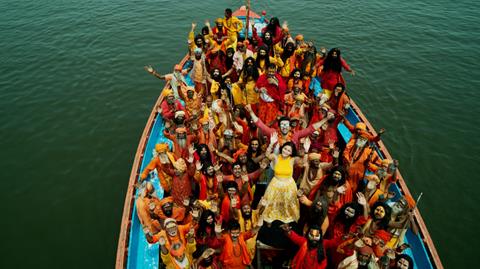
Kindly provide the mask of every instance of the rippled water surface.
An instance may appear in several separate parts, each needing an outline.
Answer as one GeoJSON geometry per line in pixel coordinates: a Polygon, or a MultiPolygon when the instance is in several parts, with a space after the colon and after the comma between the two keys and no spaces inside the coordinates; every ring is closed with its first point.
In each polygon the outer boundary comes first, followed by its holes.
{"type": "MultiPolygon", "coordinates": [[[[211,21],[222,14],[225,7],[238,8],[244,1],[118,1],[1,0],[0,5],[0,173],[1,220],[0,268],[113,268],[127,182],[138,140],[162,85],[143,70],[143,64],[153,64],[161,73],[168,72],[186,52],[186,40],[191,21],[203,22],[208,17],[211,21]]],[[[384,140],[392,155],[400,160],[401,170],[413,195],[424,194],[419,207],[445,266],[449,268],[474,268],[475,242],[480,217],[478,187],[479,146],[480,60],[480,4],[476,1],[342,1],[252,1],[254,10],[266,10],[289,22],[290,29],[295,33],[301,32],[319,46],[340,47],[345,58],[357,72],[357,76],[348,78],[350,92],[374,126],[387,128],[384,140]]]]}

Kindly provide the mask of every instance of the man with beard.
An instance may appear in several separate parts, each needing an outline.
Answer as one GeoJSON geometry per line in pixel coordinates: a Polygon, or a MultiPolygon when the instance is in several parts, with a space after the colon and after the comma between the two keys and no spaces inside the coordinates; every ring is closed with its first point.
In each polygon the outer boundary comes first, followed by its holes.
{"type": "Polygon", "coordinates": [[[215,256],[215,250],[212,248],[206,248],[202,253],[200,257],[196,260],[197,269],[221,269],[220,264],[216,261],[215,256]]]}
{"type": "Polygon", "coordinates": [[[176,159],[182,158],[187,159],[189,158],[189,148],[193,146],[193,142],[197,139],[195,134],[191,134],[187,135],[187,129],[184,127],[180,127],[175,129],[175,134],[170,134],[170,133],[165,127],[164,132],[164,136],[172,141],[174,146],[173,147],[173,153],[176,159]]]}
{"type": "Polygon", "coordinates": [[[366,244],[362,246],[356,246],[354,254],[346,258],[338,265],[338,269],[362,269],[379,268],[375,261],[372,248],[366,244]]]}
{"type": "Polygon", "coordinates": [[[180,227],[171,219],[167,219],[165,222],[166,236],[164,235],[159,236],[158,241],[160,248],[162,260],[166,266],[167,269],[190,269],[193,263],[193,259],[192,255],[196,248],[196,245],[194,237],[194,229],[189,227],[187,231],[180,230],[180,227]]]}
{"type": "MultiPolygon", "coordinates": [[[[284,95],[286,96],[284,98],[285,102],[285,106],[284,111],[290,111],[295,102],[296,97],[298,96],[302,96],[306,99],[308,100],[308,97],[303,93],[301,88],[296,86],[294,87],[293,87],[292,91],[284,95]]],[[[294,71],[294,72],[293,76],[296,77],[297,75],[300,76],[300,71],[294,71]]]]}
{"type": "Polygon", "coordinates": [[[266,46],[264,45],[258,47],[257,53],[255,57],[256,65],[258,68],[260,76],[261,75],[266,74],[272,63],[276,70],[276,68],[281,66],[283,63],[280,62],[281,60],[278,54],[275,54],[275,57],[270,56],[269,53],[270,49],[266,46]]]}
{"type": "MultiPolygon", "coordinates": [[[[223,74],[219,68],[212,68],[211,72],[212,73],[207,75],[207,81],[211,84],[209,93],[215,96],[215,95],[219,95],[219,90],[224,86],[223,83],[223,79],[229,75],[230,75],[231,71],[230,69],[227,73],[223,74]]],[[[217,97],[220,98],[220,96],[217,97]]]]}
{"type": "MultiPolygon", "coordinates": [[[[187,211],[185,207],[179,205],[174,203],[173,197],[169,196],[164,198],[158,202],[152,205],[152,203],[148,206],[154,207],[153,211],[158,217],[162,224],[167,218],[171,218],[175,219],[177,223],[187,223],[192,219],[187,215],[187,211]]],[[[187,200],[183,201],[185,206],[186,201],[187,200]]]]}
{"type": "Polygon", "coordinates": [[[245,110],[249,111],[252,120],[258,128],[262,131],[264,136],[270,137],[273,133],[278,132],[278,141],[280,146],[289,141],[293,142],[297,146],[300,138],[308,136],[325,123],[329,119],[328,117],[321,120],[300,131],[292,132],[290,126],[290,120],[286,117],[282,117],[278,120],[279,126],[278,131],[277,129],[266,126],[264,122],[256,116],[251,107],[252,106],[247,105],[245,110]]]}
{"type": "Polygon", "coordinates": [[[351,185],[353,192],[356,192],[360,180],[362,180],[368,168],[375,168],[374,164],[380,162],[380,159],[374,148],[370,142],[369,144],[369,136],[368,132],[361,130],[363,131],[359,131],[358,136],[353,136],[347,144],[343,153],[343,163],[346,167],[348,172],[348,183],[351,185]]]}
{"type": "Polygon", "coordinates": [[[197,225],[196,230],[195,238],[197,243],[197,247],[207,247],[217,249],[221,246],[220,242],[216,236],[214,227],[217,220],[219,221],[215,215],[215,213],[210,210],[204,210],[197,225]]]}
{"type": "Polygon", "coordinates": [[[191,30],[189,33],[188,40],[190,56],[194,51],[195,49],[199,49],[203,51],[204,53],[208,49],[208,45],[204,36],[203,37],[203,33],[195,35],[195,29],[197,25],[196,23],[192,23],[191,26],[191,30]]]}
{"type": "MultiPolygon", "coordinates": [[[[236,213],[235,218],[240,224],[241,232],[247,232],[253,230],[256,222],[257,224],[261,212],[257,209],[253,210],[248,202],[243,202],[240,210],[236,209],[236,213]]],[[[250,254],[250,258],[253,259],[255,255],[256,247],[256,235],[246,241],[247,247],[250,254]]]]}
{"type": "Polygon", "coordinates": [[[210,152],[214,151],[217,147],[217,140],[214,131],[214,129],[210,127],[210,122],[208,118],[203,117],[199,119],[199,123],[201,124],[201,128],[198,131],[198,136],[197,134],[199,144],[204,144],[208,145],[210,152]]]}
{"type": "Polygon", "coordinates": [[[214,167],[212,164],[208,163],[204,165],[199,161],[196,162],[196,172],[194,176],[195,180],[199,183],[199,191],[198,200],[216,200],[218,197],[218,181],[216,176],[214,167]]]}
{"type": "Polygon", "coordinates": [[[234,220],[228,223],[228,232],[223,234],[222,233],[221,224],[216,223],[215,230],[217,237],[222,241],[222,251],[219,258],[222,264],[223,268],[236,269],[243,269],[251,264],[252,260],[248,251],[246,240],[250,239],[256,235],[263,224],[263,220],[259,219],[255,225],[256,225],[253,229],[247,232],[241,232],[240,226],[238,222],[234,220]]]}
{"type": "Polygon", "coordinates": [[[284,97],[286,88],[286,85],[281,76],[276,73],[276,67],[274,64],[270,64],[267,73],[260,76],[257,82],[256,87],[260,93],[260,98],[258,106],[258,111],[259,117],[263,122],[269,126],[272,126],[277,117],[281,112],[283,108],[284,97]]]}
{"type": "Polygon", "coordinates": [[[226,38],[227,40],[227,32],[226,28],[223,27],[223,19],[221,18],[217,18],[215,21],[215,26],[212,30],[213,38],[217,43],[219,45],[221,45],[226,38]]]}
{"type": "Polygon", "coordinates": [[[320,75],[321,80],[322,88],[328,90],[333,91],[335,86],[339,83],[346,85],[345,81],[341,73],[343,68],[348,72],[355,76],[355,73],[341,56],[340,50],[337,48],[332,48],[328,53],[326,57],[323,61],[319,62],[319,65],[323,65],[322,71],[320,75]]]}
{"type": "Polygon", "coordinates": [[[350,106],[350,100],[346,92],[345,91],[345,87],[343,84],[339,83],[334,87],[333,93],[331,94],[327,103],[330,107],[332,109],[337,113],[346,115],[350,106]]]}
{"type": "Polygon", "coordinates": [[[232,166],[232,175],[224,175],[223,178],[226,181],[232,181],[236,183],[237,187],[240,191],[241,202],[251,202],[253,199],[253,192],[250,184],[257,181],[261,173],[267,166],[265,163],[261,163],[260,168],[255,171],[251,173],[246,174],[246,173],[242,171],[242,164],[237,161],[232,166]]]}
{"type": "Polygon", "coordinates": [[[206,87],[206,81],[208,73],[207,71],[206,64],[205,55],[202,50],[203,49],[197,48],[195,48],[193,52],[195,52],[194,53],[191,58],[193,62],[191,66],[187,71],[188,73],[191,69],[192,71],[190,75],[194,83],[195,87],[195,89],[198,94],[205,95],[206,87]]]}
{"type": "Polygon", "coordinates": [[[232,47],[236,49],[238,33],[242,30],[243,26],[243,22],[241,20],[234,16],[232,16],[232,10],[228,8],[226,9],[225,10],[225,16],[223,19],[223,27],[226,29],[227,33],[227,39],[224,43],[226,48],[227,47],[232,47]]]}
{"type": "Polygon", "coordinates": [[[365,224],[362,229],[362,233],[368,236],[373,236],[377,230],[389,230],[389,224],[391,220],[391,208],[386,203],[382,202],[376,202],[371,208],[370,214],[369,218],[365,224]]]}
{"type": "Polygon", "coordinates": [[[245,59],[245,60],[238,82],[240,88],[244,90],[245,99],[247,104],[257,104],[259,101],[259,94],[255,90],[256,81],[258,80],[259,76],[259,70],[253,57],[249,57],[245,59]]]}
{"type": "Polygon", "coordinates": [[[180,97],[185,103],[186,110],[190,116],[194,115],[199,113],[203,96],[200,96],[202,95],[196,93],[194,88],[190,86],[185,86],[187,87],[181,87],[180,91],[179,92],[180,97]]]}
{"type": "Polygon", "coordinates": [[[150,204],[152,203],[154,207],[159,201],[154,192],[155,191],[153,186],[149,181],[145,186],[145,188],[135,202],[138,217],[140,221],[145,232],[148,233],[155,234],[161,231],[162,228],[157,216],[154,211],[155,210],[150,210],[150,204]]]}
{"type": "Polygon", "coordinates": [[[382,159],[380,166],[376,169],[375,174],[378,180],[377,184],[375,189],[369,198],[369,205],[372,206],[377,200],[384,201],[388,199],[389,189],[390,185],[394,183],[398,180],[397,175],[398,160],[382,159]]]}
{"type": "Polygon", "coordinates": [[[173,154],[169,150],[168,144],[164,143],[160,143],[155,146],[155,150],[156,156],[153,157],[151,161],[143,171],[140,176],[140,180],[142,181],[146,179],[152,170],[156,169],[160,183],[164,191],[164,196],[168,196],[171,189],[171,177],[165,173],[165,169],[173,169],[171,162],[175,161],[173,154]]]}
{"type": "MultiPolygon", "coordinates": [[[[247,58],[255,56],[254,55],[254,53],[250,50],[247,47],[244,43],[245,42],[238,42],[237,45],[237,51],[234,53],[233,58],[233,65],[236,70],[238,74],[240,74],[244,66],[244,62],[247,58]]],[[[249,41],[244,41],[247,42],[249,41]]]]}
{"type": "Polygon", "coordinates": [[[292,261],[292,269],[325,269],[327,266],[327,262],[326,249],[332,248],[335,244],[335,240],[323,239],[320,227],[317,225],[311,225],[307,233],[307,238],[303,237],[292,231],[288,225],[283,225],[282,227],[287,233],[291,241],[299,247],[299,249],[292,261]]]}
{"type": "Polygon", "coordinates": [[[306,197],[309,197],[312,190],[317,184],[322,184],[322,182],[325,178],[323,172],[332,167],[332,163],[325,163],[320,161],[320,154],[316,153],[309,153],[307,158],[309,159],[306,163],[303,175],[300,181],[299,188],[306,197]]]}
{"type": "Polygon", "coordinates": [[[173,91],[170,89],[165,89],[162,94],[164,99],[161,104],[160,107],[161,114],[163,119],[166,120],[173,120],[174,116],[177,111],[183,111],[184,107],[179,100],[176,100],[173,91]]]}
{"type": "Polygon", "coordinates": [[[192,189],[191,182],[190,178],[194,176],[195,169],[193,165],[190,165],[187,170],[187,166],[185,160],[180,158],[173,163],[174,171],[168,170],[167,169],[167,173],[172,176],[172,187],[171,194],[175,203],[178,204],[182,204],[185,199],[189,199],[192,193],[192,189]]]}
{"type": "Polygon", "coordinates": [[[295,86],[302,88],[302,90],[304,89],[303,84],[301,73],[299,69],[295,68],[297,64],[296,61],[297,57],[296,56],[302,53],[301,49],[296,50],[294,41],[290,38],[288,38],[284,48],[283,48],[277,44],[275,48],[280,54],[280,58],[283,64],[279,71],[280,75],[287,81],[288,81],[287,85],[287,89],[291,90],[295,86]],[[294,73],[298,70],[298,74],[294,73]]]}

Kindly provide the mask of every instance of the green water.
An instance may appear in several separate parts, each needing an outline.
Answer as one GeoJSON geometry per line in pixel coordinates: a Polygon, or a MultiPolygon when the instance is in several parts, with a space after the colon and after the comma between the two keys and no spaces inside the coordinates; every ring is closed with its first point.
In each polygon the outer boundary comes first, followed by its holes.
{"type": "MultiPolygon", "coordinates": [[[[206,17],[212,20],[221,15],[225,7],[238,8],[244,1],[119,1],[0,0],[0,197],[1,221],[0,268],[113,268],[125,194],[135,150],[149,113],[163,85],[143,71],[143,64],[153,64],[161,73],[168,72],[186,52],[186,38],[192,20],[202,23],[206,17]]],[[[376,128],[385,127],[387,131],[384,140],[392,155],[400,160],[401,170],[413,195],[424,194],[419,207],[445,266],[449,268],[474,268],[479,211],[478,178],[479,147],[480,59],[480,4],[476,1],[380,1],[282,1],[253,2],[253,10],[265,10],[289,22],[290,29],[295,33],[301,32],[319,46],[340,47],[345,58],[357,72],[357,77],[348,77],[350,93],[376,128]]]]}

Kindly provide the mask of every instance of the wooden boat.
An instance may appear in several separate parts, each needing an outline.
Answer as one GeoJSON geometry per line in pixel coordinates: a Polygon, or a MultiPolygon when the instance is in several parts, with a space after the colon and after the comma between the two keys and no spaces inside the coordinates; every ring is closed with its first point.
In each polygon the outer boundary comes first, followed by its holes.
{"type": "MultiPolygon", "coordinates": [[[[156,109],[161,103],[161,96],[159,96],[148,119],[136,152],[128,185],[124,206],[116,258],[116,268],[158,268],[159,258],[159,249],[158,244],[148,244],[136,212],[135,199],[139,192],[135,187],[141,172],[148,164],[153,156],[153,151],[156,144],[167,140],[163,135],[163,121],[156,109]]],[[[404,241],[411,246],[404,252],[414,258],[415,268],[444,268],[419,210],[414,208],[414,220],[420,231],[416,235],[411,229],[407,230],[404,241]]],[[[353,124],[360,121],[365,123],[370,132],[376,135],[376,131],[353,100],[346,118],[353,124]]],[[[399,172],[399,179],[397,183],[392,185],[391,190],[398,195],[411,195],[403,178],[399,172]]],[[[379,141],[375,145],[377,151],[382,158],[392,158],[383,142],[379,141]]],[[[341,123],[337,128],[344,142],[348,142],[351,136],[351,132],[341,123]]],[[[243,7],[233,13],[245,22],[247,10],[243,7]]],[[[159,187],[158,179],[153,181],[158,197],[163,197],[163,190],[159,187]]],[[[259,15],[255,14],[248,19],[261,23],[259,15]]],[[[179,64],[183,66],[188,60],[188,54],[179,64]]],[[[171,88],[168,82],[163,89],[171,88]]],[[[192,82],[187,76],[187,83],[192,82]]]]}

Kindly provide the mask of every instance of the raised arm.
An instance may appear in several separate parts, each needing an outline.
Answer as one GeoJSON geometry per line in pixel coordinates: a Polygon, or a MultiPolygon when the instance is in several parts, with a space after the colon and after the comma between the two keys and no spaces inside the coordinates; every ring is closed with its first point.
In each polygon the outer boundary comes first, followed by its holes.
{"type": "Polygon", "coordinates": [[[245,106],[245,109],[249,112],[252,119],[252,120],[255,124],[264,134],[268,136],[272,135],[275,131],[275,129],[269,127],[264,124],[255,114],[252,109],[250,104],[249,104],[245,106]]]}
{"type": "Polygon", "coordinates": [[[160,79],[164,80],[166,79],[164,75],[158,74],[156,71],[151,65],[146,65],[148,66],[144,66],[144,68],[147,72],[156,77],[160,79]]]}

